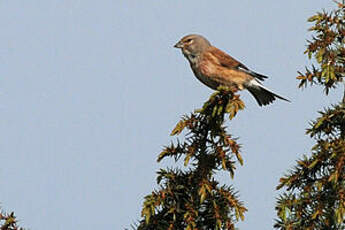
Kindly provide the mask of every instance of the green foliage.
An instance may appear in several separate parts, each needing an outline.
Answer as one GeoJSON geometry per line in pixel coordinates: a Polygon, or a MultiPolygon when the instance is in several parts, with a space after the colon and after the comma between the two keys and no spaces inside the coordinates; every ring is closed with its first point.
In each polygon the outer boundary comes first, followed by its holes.
{"type": "Polygon", "coordinates": [[[317,62],[317,66],[312,65],[311,69],[307,67],[304,73],[300,72],[298,78],[300,81],[299,87],[306,87],[308,83],[312,84],[316,83],[324,87],[326,94],[328,94],[330,88],[334,88],[339,83],[343,81],[345,69],[344,65],[345,63],[345,45],[344,47],[345,39],[345,8],[343,4],[338,4],[339,8],[330,13],[324,12],[318,13],[307,20],[315,24],[308,30],[314,32],[314,35],[308,43],[305,53],[308,55],[309,59],[314,58],[317,62]]]}
{"type": "Polygon", "coordinates": [[[24,229],[17,226],[17,222],[16,217],[15,217],[13,212],[9,214],[5,213],[0,213],[0,229],[3,230],[24,230],[24,229]]]}
{"type": "MultiPolygon", "coordinates": [[[[297,165],[287,174],[281,178],[277,189],[285,188],[286,192],[281,195],[278,199],[276,207],[278,218],[275,224],[275,228],[285,230],[295,230],[299,229],[312,230],[345,230],[345,100],[336,105],[326,109],[320,113],[320,117],[311,123],[310,128],[306,130],[308,135],[316,140],[316,144],[311,151],[311,156],[305,156],[301,159],[297,161],[297,165]]],[[[308,19],[315,24],[310,30],[316,32],[316,37],[309,41],[307,52],[310,57],[314,57],[318,63],[318,67],[313,66],[313,71],[307,69],[307,73],[298,77],[301,81],[300,86],[306,85],[308,82],[313,83],[318,82],[328,94],[329,88],[335,88],[336,84],[343,80],[345,73],[345,48],[344,44],[345,26],[345,9],[344,5],[339,3],[337,9],[330,13],[322,12],[308,19]]]]}
{"type": "Polygon", "coordinates": [[[238,220],[243,220],[246,209],[239,200],[237,194],[231,186],[221,185],[214,178],[215,173],[221,171],[227,171],[233,178],[237,162],[244,164],[240,152],[240,146],[232,136],[225,131],[224,118],[227,113],[231,120],[244,106],[243,102],[235,95],[223,88],[219,88],[219,92],[213,94],[200,110],[196,111],[188,116],[184,116],[172,131],[171,135],[179,135],[186,129],[185,141],[183,143],[179,141],[164,148],[158,157],[158,162],[171,156],[177,161],[182,158],[184,162],[185,169],[162,169],[158,172],[157,181],[159,189],[146,196],[142,211],[142,218],[137,229],[144,230],[168,230],[225,229],[235,229],[234,225],[238,220]]]}

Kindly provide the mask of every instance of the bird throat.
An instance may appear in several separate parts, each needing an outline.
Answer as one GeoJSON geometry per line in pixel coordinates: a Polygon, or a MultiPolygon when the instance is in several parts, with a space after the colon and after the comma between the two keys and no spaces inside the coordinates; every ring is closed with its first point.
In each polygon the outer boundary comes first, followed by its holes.
{"type": "Polygon", "coordinates": [[[185,54],[185,56],[188,60],[190,63],[190,64],[195,65],[197,62],[197,56],[193,54],[188,53],[190,54],[185,54]]]}

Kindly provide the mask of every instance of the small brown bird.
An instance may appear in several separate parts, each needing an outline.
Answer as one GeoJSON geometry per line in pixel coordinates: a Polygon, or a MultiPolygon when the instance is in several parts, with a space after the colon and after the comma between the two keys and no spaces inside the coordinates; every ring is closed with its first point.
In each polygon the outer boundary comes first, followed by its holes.
{"type": "Polygon", "coordinates": [[[226,53],[211,45],[209,41],[201,35],[192,34],[184,37],[173,47],[180,48],[183,54],[188,60],[195,75],[202,83],[215,90],[221,85],[229,87],[233,91],[247,89],[254,97],[260,106],[270,104],[277,98],[290,102],[289,100],[278,95],[263,86],[260,81],[262,81],[268,77],[250,70],[244,65],[227,54],[226,53]]]}

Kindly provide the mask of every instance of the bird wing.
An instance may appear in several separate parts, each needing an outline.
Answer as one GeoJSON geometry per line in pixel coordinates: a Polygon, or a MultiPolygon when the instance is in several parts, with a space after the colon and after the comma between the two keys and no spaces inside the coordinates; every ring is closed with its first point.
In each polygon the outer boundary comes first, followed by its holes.
{"type": "Polygon", "coordinates": [[[229,55],[217,48],[212,46],[208,51],[216,58],[221,66],[228,68],[241,68],[246,70],[250,70],[247,67],[229,55]]]}
{"type": "Polygon", "coordinates": [[[267,76],[254,72],[249,69],[243,64],[224,52],[219,49],[215,47],[211,46],[208,51],[211,55],[215,57],[219,65],[220,65],[223,67],[231,69],[237,69],[245,72],[255,78],[262,81],[266,78],[268,78],[267,76]]]}

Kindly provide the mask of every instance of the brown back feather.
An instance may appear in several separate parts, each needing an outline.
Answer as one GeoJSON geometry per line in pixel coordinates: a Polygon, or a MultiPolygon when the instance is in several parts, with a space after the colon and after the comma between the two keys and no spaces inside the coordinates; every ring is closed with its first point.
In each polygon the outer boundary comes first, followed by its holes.
{"type": "Polygon", "coordinates": [[[211,53],[213,55],[219,60],[219,64],[227,68],[242,68],[248,70],[248,68],[244,65],[229,55],[217,48],[213,46],[210,46],[207,51],[211,53]]]}

